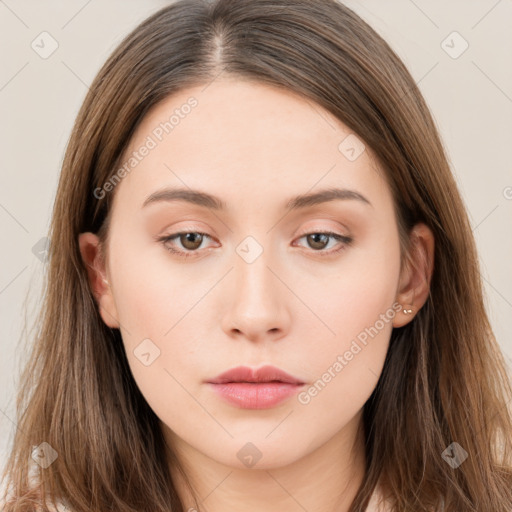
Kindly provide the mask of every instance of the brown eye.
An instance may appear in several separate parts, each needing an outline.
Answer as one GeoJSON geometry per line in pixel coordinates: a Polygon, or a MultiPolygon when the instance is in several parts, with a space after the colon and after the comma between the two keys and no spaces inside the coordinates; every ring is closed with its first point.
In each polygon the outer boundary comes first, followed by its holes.
{"type": "Polygon", "coordinates": [[[328,243],[330,236],[324,233],[315,233],[307,235],[307,240],[309,245],[314,249],[318,249],[320,250],[325,248],[328,243]]]}
{"type": "Polygon", "coordinates": [[[199,233],[193,232],[185,233],[179,234],[179,239],[183,247],[188,250],[194,250],[198,249],[201,245],[203,239],[203,235],[199,233]]]}
{"type": "Polygon", "coordinates": [[[157,241],[161,242],[168,251],[184,258],[191,257],[199,255],[200,251],[198,250],[201,246],[205,238],[212,238],[206,233],[190,231],[191,232],[180,232],[170,235],[157,238],[157,241]]]}
{"type": "Polygon", "coordinates": [[[307,244],[313,253],[318,253],[319,256],[331,256],[343,250],[352,244],[353,238],[332,232],[311,232],[303,235],[298,239],[306,239],[307,244]],[[331,240],[335,242],[334,247],[337,245],[339,248],[333,248],[332,246],[325,250],[328,246],[331,240]]]}

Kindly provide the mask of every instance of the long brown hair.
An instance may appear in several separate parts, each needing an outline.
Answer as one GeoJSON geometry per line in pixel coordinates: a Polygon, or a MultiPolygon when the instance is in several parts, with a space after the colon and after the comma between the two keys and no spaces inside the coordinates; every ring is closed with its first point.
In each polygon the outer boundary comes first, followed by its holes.
{"type": "Polygon", "coordinates": [[[118,171],[122,155],[139,123],[150,108],[179,89],[211,82],[221,74],[292,90],[334,114],[374,151],[392,190],[404,261],[409,253],[409,232],[416,222],[424,222],[435,235],[435,262],[429,298],[410,324],[393,330],[383,372],[373,393],[364,408],[367,472],[350,511],[363,512],[379,480],[399,512],[432,510],[493,512],[512,509],[511,414],[508,404],[512,398],[510,376],[490,325],[484,304],[478,258],[470,224],[431,114],[413,78],[386,42],[354,12],[335,0],[182,0],[165,7],[144,21],[124,39],[95,77],[78,115],[65,154],[53,212],[43,301],[31,357],[24,371],[17,401],[17,431],[3,479],[7,478],[5,512],[34,510],[36,503],[63,499],[72,511],[162,512],[183,510],[169,472],[169,456],[157,419],[139,391],[129,369],[119,330],[107,327],[101,319],[78,247],[78,233],[92,231],[105,240],[114,192],[98,197],[93,193],[118,171]],[[30,486],[29,463],[33,450],[45,442],[59,455],[50,466],[37,468],[38,487],[30,486]],[[459,444],[468,456],[457,468],[447,462],[457,452],[459,444]]]}

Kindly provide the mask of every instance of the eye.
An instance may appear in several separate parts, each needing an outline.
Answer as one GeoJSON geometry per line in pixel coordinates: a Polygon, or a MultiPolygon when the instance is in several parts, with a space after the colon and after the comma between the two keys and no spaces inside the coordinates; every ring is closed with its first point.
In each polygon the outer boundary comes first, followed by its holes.
{"type": "Polygon", "coordinates": [[[352,243],[353,239],[350,237],[331,232],[313,232],[305,234],[298,239],[306,238],[308,244],[321,256],[330,256],[339,252],[352,243]],[[327,251],[323,250],[328,244],[329,239],[333,239],[339,242],[338,248],[329,250],[327,251]]]}
{"type": "MultiPolygon", "coordinates": [[[[201,246],[205,238],[212,238],[207,234],[202,232],[190,231],[184,231],[160,237],[157,237],[157,241],[163,244],[166,249],[170,252],[184,258],[193,257],[197,256],[198,250],[201,246]],[[174,242],[179,242],[182,248],[173,246],[174,242]],[[168,243],[173,242],[173,244],[168,243]]],[[[329,256],[339,252],[352,243],[353,239],[351,237],[345,236],[332,232],[311,232],[301,236],[298,240],[306,238],[309,245],[313,248],[313,252],[315,252],[322,256],[329,256]],[[329,239],[337,240],[339,244],[338,248],[326,251],[324,250],[328,243],[329,239]]]]}
{"type": "Polygon", "coordinates": [[[207,238],[211,238],[208,234],[200,232],[190,231],[186,232],[179,232],[171,235],[160,237],[156,240],[163,244],[166,249],[173,253],[186,258],[191,256],[195,256],[195,254],[200,247],[205,237],[207,238]],[[182,247],[177,249],[170,245],[167,244],[176,240],[179,241],[182,247]]]}

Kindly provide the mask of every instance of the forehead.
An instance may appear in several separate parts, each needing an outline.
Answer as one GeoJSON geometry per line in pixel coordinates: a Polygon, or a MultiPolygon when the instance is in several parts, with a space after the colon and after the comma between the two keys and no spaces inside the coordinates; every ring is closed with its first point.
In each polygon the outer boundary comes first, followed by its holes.
{"type": "MultiPolygon", "coordinates": [[[[224,199],[228,203],[239,201],[242,193],[245,202],[261,204],[275,199],[282,202],[283,198],[321,188],[336,187],[364,190],[365,197],[382,195],[382,190],[386,185],[377,163],[368,147],[339,120],[319,105],[290,91],[255,82],[226,79],[182,90],[166,98],[150,110],[138,127],[124,155],[123,163],[127,163],[135,152],[142,153],[118,186],[117,195],[122,195],[125,200],[141,206],[148,195],[163,186],[178,186],[206,190],[224,199]],[[144,146],[151,149],[141,151],[144,146]]],[[[390,201],[389,191],[385,190],[384,200],[390,201]]]]}

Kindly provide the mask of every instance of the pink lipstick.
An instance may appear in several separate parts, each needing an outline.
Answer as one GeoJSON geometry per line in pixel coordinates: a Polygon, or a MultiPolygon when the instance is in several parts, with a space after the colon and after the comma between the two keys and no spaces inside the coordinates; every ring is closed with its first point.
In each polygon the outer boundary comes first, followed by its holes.
{"type": "Polygon", "coordinates": [[[304,382],[273,366],[264,366],[256,370],[246,367],[237,367],[223,373],[207,382],[219,395],[229,403],[235,406],[246,409],[266,409],[277,405],[296,393],[304,384],[304,382]]]}

